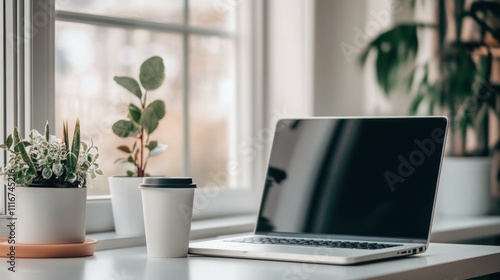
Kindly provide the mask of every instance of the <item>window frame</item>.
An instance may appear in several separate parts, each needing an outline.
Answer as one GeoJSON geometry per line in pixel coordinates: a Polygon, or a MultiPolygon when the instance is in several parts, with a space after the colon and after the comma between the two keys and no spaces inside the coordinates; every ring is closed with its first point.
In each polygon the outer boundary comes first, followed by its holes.
{"type": "MultiPolygon", "coordinates": [[[[5,129],[0,132],[0,140],[16,125],[26,132],[32,128],[41,129],[47,119],[53,123],[55,116],[54,28],[56,19],[70,20],[69,16],[79,17],[83,14],[64,11],[55,11],[55,0],[36,0],[14,4],[23,11],[17,14],[16,20],[23,23],[23,46],[12,47],[22,53],[22,58],[28,58],[18,70],[26,80],[22,80],[23,90],[4,95],[4,99],[0,101],[0,107],[7,109],[12,102],[16,104],[11,111],[4,110],[4,115],[0,116],[0,120],[5,129]],[[36,13],[46,15],[47,22],[39,26],[32,21],[36,13]],[[22,96],[20,104],[16,103],[18,95],[22,96]],[[37,28],[36,34],[32,33],[33,28],[37,28]]],[[[179,24],[161,23],[149,23],[151,28],[167,27],[172,28],[177,32],[186,32],[190,34],[234,36],[237,48],[237,76],[238,104],[252,115],[249,133],[239,132],[238,139],[246,139],[264,129],[263,86],[264,82],[263,23],[263,0],[256,1],[242,1],[241,5],[245,5],[248,13],[238,17],[237,28],[245,28],[246,36],[243,36],[208,28],[185,26],[181,28],[179,24]],[[240,61],[244,59],[248,64],[244,67],[240,61]]],[[[198,189],[195,199],[193,219],[195,220],[234,215],[253,214],[257,212],[259,195],[261,191],[259,187],[263,182],[265,152],[257,151],[256,157],[251,162],[252,183],[250,188],[198,189]]],[[[91,213],[97,213],[109,217],[111,213],[101,213],[98,209],[111,209],[110,196],[87,197],[87,228],[93,232],[107,231],[110,227],[109,220],[96,224],[91,213]]],[[[90,18],[103,24],[116,23],[116,18],[105,16],[97,16],[91,15],[90,18]]],[[[8,78],[5,70],[0,81],[5,93],[9,92],[6,86],[8,78]]],[[[127,22],[146,24],[143,20],[127,20],[127,22]]],[[[3,152],[0,163],[6,160],[6,156],[3,152]]],[[[187,33],[183,33],[186,41],[189,37],[187,33]]],[[[10,11],[0,10],[6,14],[10,11]]],[[[185,45],[185,50],[190,46],[185,45]]],[[[185,0],[186,6],[189,0],[185,0]]],[[[4,204],[1,209],[5,210],[4,204]]],[[[5,187],[2,193],[5,194],[5,187]]]]}

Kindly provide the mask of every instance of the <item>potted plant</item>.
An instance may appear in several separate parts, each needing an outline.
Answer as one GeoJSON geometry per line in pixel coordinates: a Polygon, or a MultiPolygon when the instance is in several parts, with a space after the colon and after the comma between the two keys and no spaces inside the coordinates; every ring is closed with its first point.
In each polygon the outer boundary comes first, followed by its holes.
{"type": "Polygon", "coordinates": [[[135,96],[136,101],[129,104],[127,118],[119,120],[111,126],[114,134],[121,138],[134,138],[131,146],[121,145],[116,148],[126,155],[115,162],[129,164],[134,168],[126,171],[126,176],[113,176],[109,178],[110,189],[115,227],[116,233],[122,235],[144,235],[144,223],[141,193],[138,188],[144,176],[148,176],[147,167],[149,160],[165,151],[167,146],[149,137],[157,128],[160,120],[166,115],[165,103],[161,100],[155,100],[148,103],[149,91],[158,89],[162,84],[165,78],[165,69],[163,61],[159,56],[153,56],[141,64],[139,78],[139,82],[130,77],[114,77],[115,81],[129,92],[135,96]]]}
{"type": "MultiPolygon", "coordinates": [[[[486,214],[489,209],[491,179],[490,173],[499,174],[498,164],[492,164],[492,153],[498,153],[498,140],[500,112],[500,27],[498,19],[500,15],[500,3],[496,1],[475,1],[469,6],[462,0],[441,0],[432,2],[438,14],[437,23],[418,22],[397,24],[392,28],[382,33],[371,41],[359,57],[361,65],[365,67],[373,61],[375,65],[377,82],[388,97],[395,92],[405,92],[413,100],[408,111],[413,114],[448,114],[450,121],[451,132],[448,137],[448,155],[444,161],[438,201],[438,210],[443,214],[462,214],[475,215],[486,214]],[[428,59],[421,59],[421,42],[423,35],[427,40],[438,39],[433,41],[436,50],[428,59]],[[468,142],[472,139],[475,145],[472,149],[468,142]]],[[[411,8],[419,1],[409,1],[411,8]]]]}
{"type": "Polygon", "coordinates": [[[17,128],[7,138],[5,144],[0,145],[2,149],[6,150],[10,155],[7,165],[2,168],[1,175],[7,181],[15,183],[15,208],[8,214],[15,215],[17,219],[16,242],[24,244],[73,243],[84,242],[85,235],[87,175],[93,178],[102,173],[97,162],[99,156],[97,147],[80,141],[80,125],[77,119],[71,146],[68,134],[68,124],[64,121],[62,140],[50,134],[48,122],[43,135],[33,129],[26,140],[22,138],[17,128]]]}

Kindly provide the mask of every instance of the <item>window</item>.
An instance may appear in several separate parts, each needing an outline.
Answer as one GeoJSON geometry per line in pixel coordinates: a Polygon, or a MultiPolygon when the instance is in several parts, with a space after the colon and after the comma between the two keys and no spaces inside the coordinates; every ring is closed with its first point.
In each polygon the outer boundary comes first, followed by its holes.
{"type": "MultiPolygon", "coordinates": [[[[59,124],[67,118],[72,124],[77,117],[81,119],[83,140],[91,138],[100,149],[101,159],[100,164],[106,176],[93,181],[88,195],[108,194],[107,176],[123,175],[132,167],[125,164],[113,164],[114,160],[122,156],[116,147],[131,141],[118,138],[112,133],[111,126],[115,121],[126,117],[127,106],[135,98],[112,80],[115,75],[137,77],[140,64],[146,59],[154,55],[163,57],[166,68],[166,80],[160,88],[148,94],[149,99],[164,99],[167,107],[167,116],[152,136],[169,147],[165,153],[152,159],[147,170],[150,174],[172,176],[192,176],[199,186],[234,187],[243,187],[252,185],[250,174],[258,161],[242,160],[238,149],[245,135],[250,135],[254,110],[242,109],[241,106],[252,106],[251,91],[242,87],[246,79],[241,70],[250,65],[240,58],[250,46],[242,45],[248,23],[241,20],[251,10],[247,1],[225,0],[179,0],[117,1],[68,0],[56,1],[55,26],[55,123],[59,124]]],[[[61,134],[60,127],[56,126],[57,133],[61,134]]]]}
{"type": "MultiPolygon", "coordinates": [[[[78,116],[81,120],[84,137],[92,137],[99,144],[103,166],[114,161],[118,155],[115,147],[124,142],[112,134],[110,128],[113,122],[126,116],[120,109],[132,97],[112,80],[115,75],[137,76],[140,63],[154,54],[163,56],[167,70],[167,79],[161,88],[151,93],[151,98],[166,100],[168,115],[154,135],[170,147],[163,158],[157,158],[154,164],[158,169],[150,172],[169,176],[192,175],[200,187],[211,186],[224,187],[216,192],[200,192],[204,204],[198,218],[251,212],[255,210],[254,200],[258,188],[247,190],[246,186],[259,186],[263,178],[264,149],[252,149],[252,155],[247,155],[255,135],[263,129],[262,86],[263,67],[262,60],[262,12],[263,2],[257,1],[215,0],[206,1],[196,0],[101,1],[80,0],[36,0],[32,1],[5,1],[0,5],[2,33],[0,43],[4,58],[0,68],[0,86],[4,93],[0,101],[1,139],[17,125],[25,135],[33,128],[42,129],[46,120],[56,125],[56,133],[60,134],[60,123],[64,119],[71,121],[78,116]],[[244,144],[247,149],[244,155],[240,149],[244,144]]],[[[124,174],[126,166],[111,165],[102,167],[106,173],[88,192],[92,196],[107,193],[107,176],[124,174]]],[[[6,158],[2,151],[0,159],[2,165],[6,158]]]]}

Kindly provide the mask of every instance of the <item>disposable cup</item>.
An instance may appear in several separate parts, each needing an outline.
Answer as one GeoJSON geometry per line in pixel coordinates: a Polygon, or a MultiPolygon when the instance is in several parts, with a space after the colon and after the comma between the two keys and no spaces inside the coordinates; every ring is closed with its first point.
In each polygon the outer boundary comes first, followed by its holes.
{"type": "Polygon", "coordinates": [[[188,251],[194,195],[196,187],[191,178],[181,177],[145,177],[142,184],[140,186],[143,204],[146,241],[148,257],[157,258],[175,258],[186,257],[188,251]]]}

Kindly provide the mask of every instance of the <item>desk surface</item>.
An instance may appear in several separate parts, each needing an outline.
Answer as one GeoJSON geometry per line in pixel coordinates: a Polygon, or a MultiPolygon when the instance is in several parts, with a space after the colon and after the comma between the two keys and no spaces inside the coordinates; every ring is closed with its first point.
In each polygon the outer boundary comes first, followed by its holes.
{"type": "Polygon", "coordinates": [[[48,279],[52,280],[63,279],[108,279],[127,280],[150,279],[252,279],[394,279],[461,279],[500,272],[500,247],[492,246],[463,245],[455,244],[436,244],[430,244],[429,250],[424,254],[403,258],[373,263],[351,266],[322,265],[237,259],[212,258],[196,256],[180,259],[147,259],[146,247],[136,247],[103,251],[98,251],[93,257],[66,259],[16,259],[16,273],[8,271],[5,259],[0,259],[0,279],[48,279]]]}

